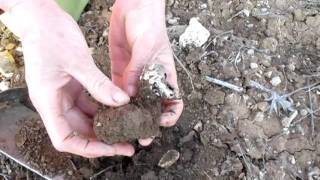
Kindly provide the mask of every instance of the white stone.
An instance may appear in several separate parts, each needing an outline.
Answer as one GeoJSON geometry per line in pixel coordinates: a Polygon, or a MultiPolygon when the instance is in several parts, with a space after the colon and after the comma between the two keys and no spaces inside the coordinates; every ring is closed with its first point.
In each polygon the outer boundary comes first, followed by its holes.
{"type": "Polygon", "coordinates": [[[256,63],[250,63],[250,67],[251,69],[255,69],[258,68],[258,64],[256,63]]]}
{"type": "Polygon", "coordinates": [[[255,121],[258,122],[262,122],[264,119],[264,113],[262,112],[257,112],[254,118],[255,121]]]}
{"type": "Polygon", "coordinates": [[[210,37],[210,32],[196,19],[198,18],[191,18],[189,24],[184,33],[180,36],[179,41],[180,46],[185,47],[188,45],[193,45],[196,47],[200,47],[205,43],[206,43],[209,37],[210,37]]]}
{"type": "Polygon", "coordinates": [[[255,52],[254,49],[249,49],[248,51],[247,49],[247,54],[250,55],[254,55],[255,52]]]}
{"type": "Polygon", "coordinates": [[[308,110],[306,109],[301,109],[300,112],[301,117],[302,116],[306,116],[308,114],[308,110]]]}
{"type": "Polygon", "coordinates": [[[278,76],[276,76],[272,78],[270,82],[273,86],[278,86],[281,82],[281,78],[278,76]]]}
{"type": "Polygon", "coordinates": [[[8,81],[4,81],[0,82],[0,92],[3,91],[10,89],[9,88],[10,82],[8,81]]]}
{"type": "Polygon", "coordinates": [[[271,77],[273,73],[272,71],[269,71],[264,74],[266,76],[264,77],[270,78],[271,78],[271,77]]]}

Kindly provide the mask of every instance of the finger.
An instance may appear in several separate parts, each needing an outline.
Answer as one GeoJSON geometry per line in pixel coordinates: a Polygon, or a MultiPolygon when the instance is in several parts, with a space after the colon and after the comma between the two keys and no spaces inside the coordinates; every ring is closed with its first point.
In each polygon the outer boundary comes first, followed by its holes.
{"type": "Polygon", "coordinates": [[[61,145],[58,146],[59,150],[63,152],[68,152],[83,156],[83,157],[92,158],[100,157],[105,156],[113,156],[117,155],[128,156],[132,156],[134,153],[134,149],[131,145],[127,144],[120,144],[108,145],[103,143],[96,140],[90,140],[83,138],[79,136],[72,136],[72,137],[64,139],[61,144],[61,145]]]}
{"type": "Polygon", "coordinates": [[[120,106],[125,104],[129,102],[130,99],[128,95],[118,87],[113,84],[97,67],[92,60],[86,64],[83,65],[81,69],[74,70],[73,72],[70,72],[89,92],[95,99],[102,103],[106,105],[113,106],[120,106]]]}
{"type": "Polygon", "coordinates": [[[137,40],[134,45],[132,49],[132,52],[130,62],[127,66],[124,72],[123,77],[124,88],[129,95],[133,96],[137,93],[138,89],[138,84],[139,78],[145,65],[149,64],[153,59],[151,58],[156,57],[157,57],[157,53],[154,53],[155,42],[154,37],[144,37],[143,39],[141,38],[137,38],[137,40]]]}
{"type": "MultiPolygon", "coordinates": [[[[61,115],[57,116],[47,117],[44,122],[51,140],[55,148],[59,151],[63,152],[67,152],[90,158],[106,156],[122,155],[126,156],[130,156],[135,152],[132,146],[128,144],[122,144],[108,145],[94,139],[85,136],[77,131],[71,126],[72,122],[70,124],[70,119],[66,119],[74,117],[71,115],[66,116],[61,115]]],[[[77,120],[80,122],[81,118],[77,120]]]]}
{"type": "Polygon", "coordinates": [[[68,124],[70,127],[72,129],[82,135],[89,138],[96,138],[96,136],[93,130],[93,120],[90,118],[85,114],[78,108],[77,107],[73,107],[64,113],[65,118],[68,122],[68,124]]]}
{"type": "Polygon", "coordinates": [[[128,45],[126,36],[125,19],[121,12],[119,8],[118,10],[118,6],[114,6],[114,8],[112,14],[110,23],[109,40],[109,44],[111,63],[111,68],[112,80],[117,86],[122,87],[123,82],[122,80],[122,76],[125,69],[129,62],[130,58],[130,53],[128,50],[130,49],[128,45]]]}
{"type": "Polygon", "coordinates": [[[174,125],[175,125],[179,118],[182,113],[183,109],[183,101],[181,100],[173,100],[175,101],[170,101],[164,102],[165,108],[165,109],[160,118],[160,125],[166,127],[170,127],[174,125]]]}
{"type": "Polygon", "coordinates": [[[140,145],[145,146],[149,146],[152,142],[154,139],[154,137],[150,137],[152,138],[143,139],[139,139],[138,141],[140,145]]]}
{"type": "Polygon", "coordinates": [[[89,116],[92,117],[96,114],[98,108],[98,104],[94,103],[96,102],[91,101],[86,92],[82,92],[76,101],[76,103],[75,101],[77,107],[89,116]]]}

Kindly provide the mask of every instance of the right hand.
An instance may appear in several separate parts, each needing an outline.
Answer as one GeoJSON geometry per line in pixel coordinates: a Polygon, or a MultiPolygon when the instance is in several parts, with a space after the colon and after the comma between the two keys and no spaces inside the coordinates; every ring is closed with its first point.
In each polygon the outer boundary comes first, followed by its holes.
{"type": "Polygon", "coordinates": [[[35,107],[41,116],[50,138],[55,148],[60,151],[67,152],[91,158],[95,157],[120,155],[131,156],[134,152],[132,145],[124,143],[111,145],[106,144],[97,140],[93,131],[93,123],[92,116],[96,113],[97,106],[90,101],[83,89],[87,89],[94,98],[104,104],[110,106],[119,106],[128,103],[130,99],[128,95],[118,87],[111,82],[96,66],[88,48],[84,37],[76,22],[68,15],[52,0],[40,0],[22,1],[16,4],[7,11],[6,15],[2,17],[3,22],[17,35],[19,36],[22,42],[26,72],[26,81],[28,86],[30,97],[35,107]]]}

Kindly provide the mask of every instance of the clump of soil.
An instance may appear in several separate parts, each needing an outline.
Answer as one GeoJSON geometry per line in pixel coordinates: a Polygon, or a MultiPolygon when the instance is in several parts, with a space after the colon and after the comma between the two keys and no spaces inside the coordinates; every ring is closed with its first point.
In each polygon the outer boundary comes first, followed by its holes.
{"type": "Polygon", "coordinates": [[[134,140],[134,139],[147,138],[158,134],[159,128],[158,122],[153,121],[156,119],[152,117],[150,112],[133,104],[129,104],[119,108],[106,109],[97,114],[96,118],[97,122],[95,126],[95,131],[99,139],[100,139],[109,144],[134,140]]]}
{"type": "Polygon", "coordinates": [[[40,170],[42,174],[51,177],[58,175],[62,176],[66,179],[77,179],[78,175],[74,171],[72,163],[70,159],[70,155],[66,153],[62,153],[55,150],[51,143],[48,135],[42,122],[40,118],[38,119],[28,119],[21,121],[20,129],[19,130],[15,137],[17,147],[21,154],[23,154],[25,159],[28,163],[31,166],[35,169],[40,170]]]}
{"type": "Polygon", "coordinates": [[[106,143],[111,144],[115,143],[132,141],[138,139],[143,139],[159,135],[159,120],[161,113],[161,99],[175,99],[180,97],[166,81],[166,75],[163,66],[158,64],[151,64],[144,69],[140,79],[140,87],[138,95],[133,99],[131,103],[118,108],[104,108],[99,112],[97,114],[94,119],[94,130],[98,138],[106,143]]]}

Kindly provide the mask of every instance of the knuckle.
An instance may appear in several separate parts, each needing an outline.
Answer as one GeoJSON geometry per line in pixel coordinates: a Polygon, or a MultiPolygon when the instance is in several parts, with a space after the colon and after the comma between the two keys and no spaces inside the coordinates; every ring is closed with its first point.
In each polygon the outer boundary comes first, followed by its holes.
{"type": "Polygon", "coordinates": [[[101,89],[108,83],[108,79],[106,78],[94,78],[91,82],[90,89],[91,87],[91,91],[95,92],[100,90],[101,89]]]}

